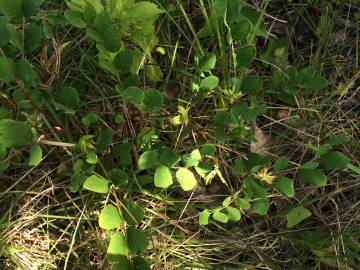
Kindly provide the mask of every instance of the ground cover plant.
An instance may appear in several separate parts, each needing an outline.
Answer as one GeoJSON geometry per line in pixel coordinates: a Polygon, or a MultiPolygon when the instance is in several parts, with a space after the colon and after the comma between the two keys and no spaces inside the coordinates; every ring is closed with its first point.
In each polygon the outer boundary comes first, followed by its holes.
{"type": "Polygon", "coordinates": [[[81,0],[0,0],[0,231],[0,269],[102,269],[135,270],[158,269],[358,269],[360,264],[359,192],[360,168],[360,106],[359,33],[360,7],[358,1],[332,0],[282,1],[208,0],[191,1],[81,0]]]}

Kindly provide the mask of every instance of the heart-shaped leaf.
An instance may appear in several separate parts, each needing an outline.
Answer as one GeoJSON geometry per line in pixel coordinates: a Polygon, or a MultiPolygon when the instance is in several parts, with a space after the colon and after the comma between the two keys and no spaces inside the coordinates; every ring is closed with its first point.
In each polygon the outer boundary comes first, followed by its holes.
{"type": "Polygon", "coordinates": [[[151,90],[146,91],[144,95],[143,106],[144,104],[144,109],[147,111],[149,111],[153,109],[160,109],[164,102],[162,93],[159,91],[155,89],[151,89],[151,90]]]}
{"type": "Polygon", "coordinates": [[[140,89],[138,87],[130,86],[122,92],[122,99],[124,104],[126,105],[130,102],[133,102],[137,104],[141,104],[143,102],[144,98],[144,92],[140,89]]]}
{"type": "Polygon", "coordinates": [[[259,94],[258,93],[262,90],[263,86],[262,81],[258,75],[250,75],[246,77],[241,86],[241,87],[242,92],[253,95],[259,94]]]}

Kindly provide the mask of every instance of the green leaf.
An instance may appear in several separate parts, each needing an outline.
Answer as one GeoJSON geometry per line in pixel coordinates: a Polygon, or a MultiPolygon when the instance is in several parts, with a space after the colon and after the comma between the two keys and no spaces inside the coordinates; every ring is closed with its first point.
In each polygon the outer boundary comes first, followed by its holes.
{"type": "Polygon", "coordinates": [[[68,10],[66,11],[65,11],[64,15],[67,21],[72,25],[78,28],[85,28],[87,25],[82,16],[82,12],[73,10],[68,10]]]}
{"type": "Polygon", "coordinates": [[[127,241],[124,235],[120,232],[115,232],[111,237],[109,245],[107,251],[107,255],[110,261],[116,261],[123,256],[128,256],[129,252],[127,241]]]}
{"type": "Polygon", "coordinates": [[[342,153],[338,151],[330,151],[326,153],[322,155],[321,154],[320,160],[321,164],[327,169],[331,170],[342,169],[346,168],[349,163],[350,165],[350,161],[348,157],[347,157],[342,153]]]}
{"type": "Polygon", "coordinates": [[[126,105],[130,102],[133,102],[137,104],[141,104],[143,102],[144,98],[144,92],[140,89],[137,87],[130,86],[122,92],[122,97],[124,105],[126,105]]]}
{"type": "Polygon", "coordinates": [[[234,166],[234,170],[241,176],[245,176],[246,174],[246,170],[243,160],[239,158],[238,157],[235,161],[234,166]]]}
{"type": "Polygon", "coordinates": [[[23,18],[23,13],[22,4],[23,0],[10,0],[12,1],[6,0],[0,0],[0,12],[1,12],[8,16],[13,17],[14,20],[21,20],[22,16],[23,18]]]}
{"type": "Polygon", "coordinates": [[[59,94],[58,100],[60,104],[64,105],[65,107],[70,109],[73,110],[77,109],[79,106],[80,101],[78,92],[75,88],[69,87],[64,87],[59,94]]]}
{"type": "Polygon", "coordinates": [[[198,166],[200,161],[201,161],[201,154],[199,150],[197,149],[195,149],[189,154],[182,157],[182,159],[186,167],[194,167],[198,166]]]}
{"type": "Polygon", "coordinates": [[[7,150],[5,146],[1,143],[0,144],[0,161],[4,159],[5,158],[7,154],[7,150]]]}
{"type": "Polygon", "coordinates": [[[249,35],[252,29],[251,23],[246,19],[245,19],[236,23],[231,29],[231,34],[233,39],[237,41],[245,41],[246,39],[249,35]]]}
{"type": "Polygon", "coordinates": [[[116,168],[113,168],[109,173],[109,177],[113,184],[119,187],[127,187],[128,183],[129,175],[124,171],[120,169],[116,168]]]}
{"type": "Polygon", "coordinates": [[[122,225],[123,221],[119,213],[118,208],[111,204],[107,204],[102,210],[99,216],[99,226],[105,230],[109,230],[118,228],[122,225]]]}
{"type": "Polygon", "coordinates": [[[219,210],[215,210],[213,214],[213,217],[215,220],[225,224],[226,223],[228,222],[229,218],[227,214],[223,213],[219,210]]]}
{"type": "Polygon", "coordinates": [[[206,144],[201,147],[200,153],[205,156],[213,156],[215,154],[216,150],[216,146],[213,144],[206,144]]]}
{"type": "Polygon", "coordinates": [[[96,113],[95,112],[91,112],[89,113],[81,119],[81,121],[87,128],[97,123],[98,122],[98,118],[96,113]]]}
{"type": "Polygon", "coordinates": [[[250,207],[249,199],[241,198],[237,198],[236,201],[237,206],[243,209],[249,209],[250,207]]]}
{"type": "Polygon", "coordinates": [[[251,45],[247,45],[239,49],[236,56],[237,63],[239,66],[248,67],[254,60],[256,56],[256,50],[255,46],[251,45]]]}
{"type": "Polygon", "coordinates": [[[36,78],[33,70],[32,69],[30,62],[26,59],[22,58],[16,64],[16,75],[18,79],[22,80],[25,84],[29,84],[31,86],[35,85],[35,80],[36,78]]]}
{"type": "Polygon", "coordinates": [[[84,8],[83,17],[86,22],[90,24],[92,24],[94,21],[97,15],[97,11],[93,5],[91,3],[87,2],[86,1],[84,8]]]}
{"type": "Polygon", "coordinates": [[[102,153],[106,151],[111,143],[113,138],[113,131],[111,128],[107,128],[105,129],[100,131],[100,133],[97,140],[97,152],[102,153]]]}
{"type": "Polygon", "coordinates": [[[251,207],[254,212],[255,213],[263,216],[267,214],[269,207],[269,202],[268,198],[262,198],[253,202],[251,207]]]}
{"type": "Polygon", "coordinates": [[[112,270],[134,270],[130,262],[127,257],[122,255],[119,255],[112,259],[114,262],[112,270]]]}
{"type": "Polygon", "coordinates": [[[138,164],[138,168],[139,170],[143,170],[151,168],[157,161],[158,157],[158,153],[154,151],[147,151],[143,153],[139,158],[138,164]]]}
{"type": "Polygon", "coordinates": [[[351,137],[346,135],[342,135],[344,136],[339,136],[328,139],[325,143],[326,144],[330,144],[328,145],[334,146],[342,144],[347,142],[351,140],[351,137]]]}
{"type": "Polygon", "coordinates": [[[208,53],[202,60],[200,66],[200,71],[204,72],[208,72],[215,68],[216,62],[216,55],[213,53],[208,53]]]}
{"type": "Polygon", "coordinates": [[[24,16],[28,18],[35,14],[39,9],[41,5],[43,2],[43,0],[23,0],[22,3],[22,8],[24,16]]]}
{"type": "Polygon", "coordinates": [[[281,176],[279,176],[276,181],[276,182],[275,186],[278,191],[286,197],[291,198],[295,196],[294,184],[293,180],[287,177],[281,176]]]}
{"type": "Polygon", "coordinates": [[[8,83],[12,81],[14,77],[15,67],[14,61],[13,60],[8,58],[0,57],[0,80],[4,81],[4,82],[8,83]]]}
{"type": "Polygon", "coordinates": [[[90,191],[98,193],[108,193],[109,189],[108,185],[109,183],[109,181],[103,178],[96,175],[92,175],[86,179],[84,183],[83,188],[90,191]]]}
{"type": "Polygon", "coordinates": [[[107,50],[113,53],[118,52],[122,45],[121,36],[121,34],[119,30],[115,25],[111,24],[110,24],[101,32],[101,36],[103,40],[103,44],[107,50]]]}
{"type": "Polygon", "coordinates": [[[289,163],[289,159],[285,156],[278,158],[275,162],[273,166],[275,172],[277,173],[287,168],[289,163]]]}
{"type": "Polygon", "coordinates": [[[176,173],[176,177],[181,186],[184,191],[189,191],[195,188],[197,182],[192,172],[186,168],[180,168],[176,173]]]}
{"type": "Polygon", "coordinates": [[[151,270],[150,266],[147,260],[139,256],[138,256],[134,258],[133,259],[133,270],[151,270]]]}
{"type": "Polygon", "coordinates": [[[262,89],[263,87],[262,82],[259,76],[257,75],[250,75],[246,77],[241,86],[241,89],[243,93],[254,95],[258,94],[262,89]]]}
{"type": "Polygon", "coordinates": [[[6,148],[8,148],[16,146],[20,146],[24,145],[29,144],[32,142],[33,136],[31,129],[31,127],[25,122],[16,121],[9,119],[4,119],[0,121],[0,144],[1,144],[6,148]]]}
{"type": "Polygon", "coordinates": [[[30,149],[30,154],[28,162],[28,166],[36,166],[41,162],[42,156],[42,150],[40,146],[41,145],[35,144],[37,145],[33,145],[30,149]]]}
{"type": "Polygon", "coordinates": [[[298,170],[299,176],[305,183],[316,185],[319,186],[324,186],[327,182],[327,178],[324,172],[321,171],[317,169],[313,169],[301,168],[298,170]]]}
{"type": "Polygon", "coordinates": [[[244,17],[250,21],[254,28],[259,22],[259,25],[257,29],[256,30],[256,35],[261,36],[266,36],[266,27],[263,20],[260,16],[262,14],[255,9],[249,6],[246,6],[241,9],[241,17],[244,17]]]}
{"type": "Polygon", "coordinates": [[[240,220],[241,218],[241,214],[239,210],[239,209],[229,206],[225,209],[225,210],[228,217],[230,221],[235,221],[235,222],[240,220]]]}
{"type": "Polygon", "coordinates": [[[244,187],[243,191],[246,196],[252,199],[266,199],[267,197],[267,189],[263,186],[260,183],[260,182],[254,179],[245,179],[243,183],[244,187]]]}
{"type": "Polygon", "coordinates": [[[127,231],[128,245],[130,250],[134,255],[138,255],[145,251],[147,248],[149,243],[147,237],[146,233],[143,231],[133,227],[129,227],[127,231]]]}
{"type": "Polygon", "coordinates": [[[31,24],[25,27],[25,31],[24,36],[25,34],[24,43],[24,48],[26,52],[30,53],[34,51],[40,47],[40,44],[42,40],[42,32],[41,28],[38,24],[34,23],[31,24]]]}
{"type": "Polygon", "coordinates": [[[300,206],[290,210],[286,215],[287,223],[287,228],[291,228],[295,226],[304,220],[312,215],[310,211],[302,206],[300,206]]]}
{"type": "Polygon", "coordinates": [[[144,213],[143,210],[140,205],[127,200],[123,200],[123,204],[126,209],[124,209],[122,210],[122,214],[127,223],[131,225],[136,225],[140,223],[144,217],[144,213]]]}
{"type": "Polygon", "coordinates": [[[332,146],[329,144],[326,144],[322,145],[316,150],[315,157],[318,158],[332,149],[332,146]]]}
{"type": "Polygon", "coordinates": [[[201,88],[205,89],[212,90],[218,86],[219,82],[219,78],[215,76],[210,76],[201,80],[200,85],[201,88]]]}
{"type": "Polygon", "coordinates": [[[121,51],[115,56],[114,61],[114,65],[116,68],[118,70],[123,73],[128,73],[132,70],[131,69],[133,62],[133,60],[132,51],[128,49],[124,49],[126,50],[121,51]]]}
{"type": "Polygon", "coordinates": [[[214,0],[214,8],[217,14],[224,16],[225,16],[226,10],[227,10],[228,2],[227,0],[214,0]]]}
{"type": "Polygon", "coordinates": [[[173,181],[171,173],[168,167],[161,165],[156,170],[154,178],[154,183],[156,187],[162,188],[166,188],[172,185],[173,181]]]}
{"type": "Polygon", "coordinates": [[[255,167],[260,166],[265,166],[269,164],[270,163],[270,159],[267,157],[266,156],[255,153],[250,153],[246,155],[246,159],[244,161],[245,164],[249,170],[250,170],[255,167]]]}
{"type": "Polygon", "coordinates": [[[143,99],[144,109],[147,111],[149,111],[153,109],[157,109],[161,108],[164,103],[163,96],[161,92],[155,89],[150,89],[152,90],[147,90],[144,95],[144,101],[143,99]]]}
{"type": "Polygon", "coordinates": [[[200,213],[199,218],[199,224],[202,225],[208,225],[210,216],[211,214],[209,210],[207,209],[205,209],[200,213]]]}
{"type": "Polygon", "coordinates": [[[180,156],[176,154],[176,153],[173,149],[167,148],[165,148],[161,153],[160,155],[159,162],[164,165],[170,168],[174,166],[179,162],[180,162],[181,158],[180,156]]]}
{"type": "Polygon", "coordinates": [[[319,163],[318,162],[314,162],[310,161],[311,162],[307,162],[303,164],[298,168],[300,169],[315,169],[319,167],[319,163]]]}
{"type": "Polygon", "coordinates": [[[0,16],[0,46],[3,46],[7,45],[10,40],[11,36],[11,34],[8,28],[8,26],[10,21],[10,17],[8,16],[0,16]]]}
{"type": "Polygon", "coordinates": [[[199,166],[195,167],[195,169],[198,174],[198,175],[204,179],[205,179],[208,174],[213,171],[213,168],[211,164],[199,164],[199,166]]]}

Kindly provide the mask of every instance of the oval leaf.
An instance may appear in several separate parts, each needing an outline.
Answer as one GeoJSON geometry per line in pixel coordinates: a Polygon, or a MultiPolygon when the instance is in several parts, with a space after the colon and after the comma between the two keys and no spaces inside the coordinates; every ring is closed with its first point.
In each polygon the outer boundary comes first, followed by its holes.
{"type": "Polygon", "coordinates": [[[221,222],[222,223],[227,223],[229,219],[228,215],[225,215],[227,214],[221,212],[220,210],[216,210],[213,214],[213,218],[217,221],[221,222]]]}
{"type": "Polygon", "coordinates": [[[226,208],[226,212],[228,217],[230,221],[235,221],[235,222],[240,220],[241,218],[241,214],[239,210],[239,209],[229,206],[226,208]]]}
{"type": "Polygon", "coordinates": [[[202,225],[208,225],[209,221],[209,218],[211,214],[209,210],[207,209],[206,209],[202,211],[199,216],[199,224],[202,225]]]}
{"type": "Polygon", "coordinates": [[[215,76],[210,76],[201,80],[200,85],[200,87],[205,89],[212,90],[218,86],[219,82],[219,78],[215,76]]]}
{"type": "Polygon", "coordinates": [[[108,186],[109,182],[109,181],[103,178],[96,175],[91,175],[93,176],[88,177],[85,181],[83,188],[93,192],[100,193],[107,193],[109,190],[108,186]]]}
{"type": "Polygon", "coordinates": [[[168,167],[161,165],[156,170],[154,178],[154,183],[156,187],[162,188],[166,188],[170,186],[173,182],[172,176],[170,171],[168,167]]]}
{"type": "Polygon", "coordinates": [[[145,151],[140,157],[138,162],[138,166],[139,170],[143,170],[151,168],[156,162],[158,157],[158,153],[154,151],[145,151]]]}
{"type": "Polygon", "coordinates": [[[239,50],[236,56],[236,59],[239,66],[247,67],[248,66],[254,61],[256,54],[256,50],[255,46],[251,45],[247,45],[239,49],[239,50]]]}
{"type": "Polygon", "coordinates": [[[37,145],[33,145],[30,149],[30,154],[28,162],[29,167],[30,166],[36,166],[41,162],[42,156],[42,150],[40,146],[41,145],[35,144],[37,145]]]}
{"type": "Polygon", "coordinates": [[[195,188],[197,182],[192,172],[186,168],[180,168],[176,173],[176,177],[181,186],[184,191],[189,191],[195,188]]]}
{"type": "Polygon", "coordinates": [[[278,177],[275,185],[276,188],[280,193],[289,198],[291,198],[295,195],[294,184],[293,180],[289,178],[283,176],[279,176],[281,177],[278,177]]]}
{"type": "Polygon", "coordinates": [[[338,151],[330,151],[326,153],[322,155],[321,154],[320,160],[321,164],[327,169],[332,170],[338,169],[342,169],[346,168],[349,163],[350,165],[350,160],[345,155],[338,151]]]}
{"type": "Polygon", "coordinates": [[[299,177],[305,182],[309,184],[311,184],[319,186],[324,186],[327,182],[327,178],[324,172],[321,171],[317,169],[312,169],[302,168],[298,170],[299,174],[299,177]]]}
{"type": "Polygon", "coordinates": [[[301,206],[294,208],[291,210],[286,214],[287,224],[287,228],[291,228],[298,224],[304,220],[312,215],[310,211],[302,206],[301,206]]]}

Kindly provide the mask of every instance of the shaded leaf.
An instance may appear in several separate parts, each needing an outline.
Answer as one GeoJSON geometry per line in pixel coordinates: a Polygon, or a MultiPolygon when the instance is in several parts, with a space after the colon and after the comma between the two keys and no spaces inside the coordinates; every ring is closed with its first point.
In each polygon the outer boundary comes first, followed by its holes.
{"type": "Polygon", "coordinates": [[[158,157],[158,153],[154,151],[147,151],[143,153],[139,158],[138,164],[138,168],[139,170],[143,170],[151,168],[157,161],[158,157]]]}
{"type": "Polygon", "coordinates": [[[41,162],[42,156],[42,150],[40,146],[41,145],[35,144],[37,145],[33,145],[30,149],[30,154],[28,162],[28,166],[36,166],[41,162]]]}
{"type": "Polygon", "coordinates": [[[350,161],[348,157],[347,157],[342,153],[338,151],[330,151],[326,153],[322,155],[321,154],[320,160],[321,164],[327,169],[332,170],[338,169],[342,169],[346,168],[349,163],[350,165],[350,161]]]}
{"type": "Polygon", "coordinates": [[[129,227],[127,231],[128,245],[130,250],[134,255],[138,255],[145,251],[149,244],[146,233],[143,231],[133,227],[129,227]]]}
{"type": "Polygon", "coordinates": [[[290,198],[294,197],[295,193],[293,180],[287,177],[281,176],[280,175],[277,179],[275,186],[278,191],[285,196],[289,198],[290,198]]]}
{"type": "Polygon", "coordinates": [[[167,148],[166,148],[162,150],[162,151],[159,158],[159,162],[164,165],[171,168],[171,167],[175,166],[179,161],[180,163],[181,158],[180,156],[176,154],[176,153],[173,149],[167,148]]]}
{"type": "Polygon", "coordinates": [[[298,170],[299,176],[303,181],[309,184],[311,184],[319,186],[324,186],[327,182],[327,178],[324,172],[321,171],[317,169],[312,169],[302,168],[298,170]]]}
{"type": "Polygon", "coordinates": [[[20,146],[32,143],[33,135],[30,127],[26,122],[22,122],[9,119],[4,119],[0,121],[0,144],[1,144],[6,148],[8,148],[16,146],[20,146]]]}
{"type": "Polygon", "coordinates": [[[183,163],[184,161],[185,166],[190,167],[194,167],[198,166],[200,161],[201,161],[201,154],[199,150],[197,149],[195,149],[189,154],[182,157],[183,163]]]}
{"type": "Polygon", "coordinates": [[[247,45],[239,49],[236,56],[237,64],[240,66],[248,67],[254,60],[256,56],[256,50],[255,46],[251,45],[247,45]]]}
{"type": "Polygon", "coordinates": [[[302,206],[300,206],[290,210],[286,215],[287,223],[287,228],[291,228],[298,224],[304,220],[312,215],[310,211],[302,206]]]}
{"type": "Polygon", "coordinates": [[[127,200],[123,200],[123,204],[126,209],[123,209],[122,212],[123,217],[129,225],[136,225],[140,223],[144,217],[144,213],[142,207],[138,204],[127,200]]]}

